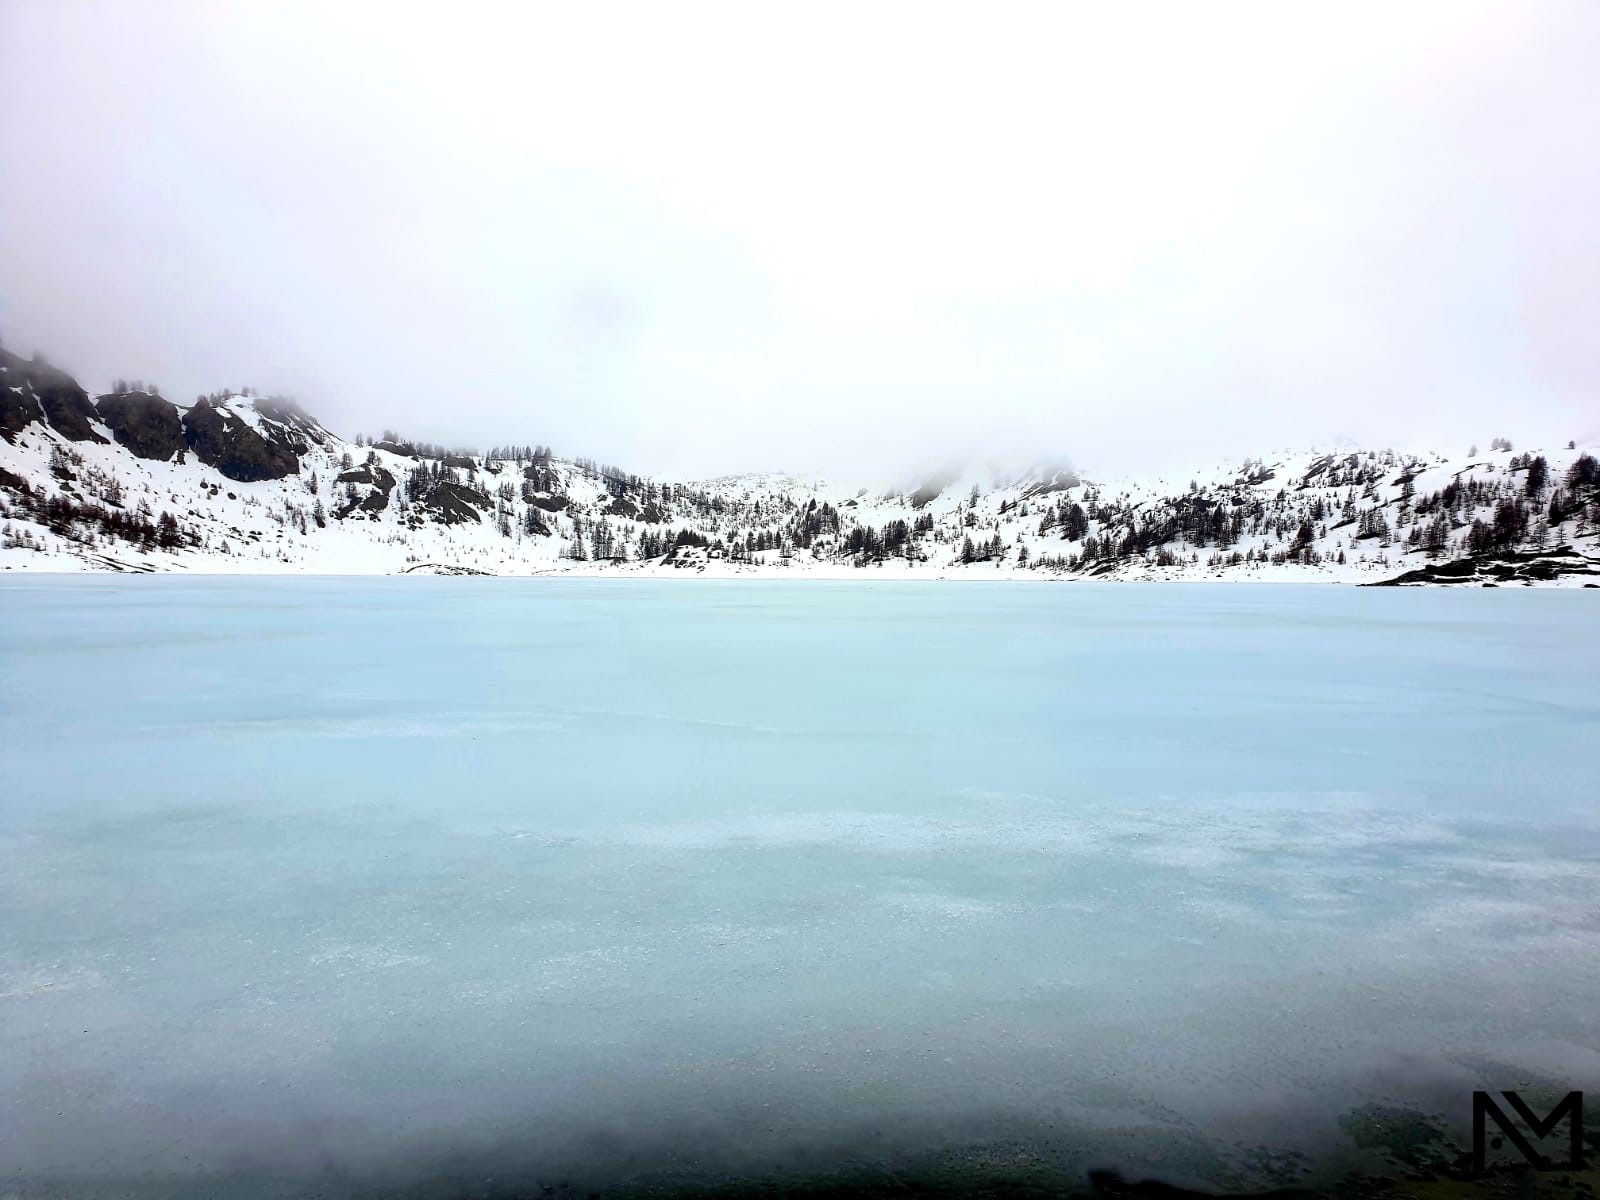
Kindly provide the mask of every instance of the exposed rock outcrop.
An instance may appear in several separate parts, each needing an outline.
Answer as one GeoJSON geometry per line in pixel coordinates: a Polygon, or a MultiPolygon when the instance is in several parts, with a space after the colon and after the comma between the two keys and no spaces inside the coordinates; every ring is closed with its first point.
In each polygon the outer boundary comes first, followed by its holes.
{"type": "Polygon", "coordinates": [[[11,441],[31,422],[42,419],[68,440],[104,443],[108,440],[93,428],[96,411],[87,394],[70,375],[46,362],[39,356],[27,361],[0,348],[0,435],[11,441]]]}
{"type": "Polygon", "coordinates": [[[914,509],[921,509],[939,497],[944,491],[958,476],[955,471],[944,471],[928,479],[909,496],[909,502],[914,509]]]}
{"type": "Polygon", "coordinates": [[[24,377],[6,370],[4,366],[0,364],[0,436],[11,442],[31,423],[44,421],[44,414],[24,377]]]}
{"type": "Polygon", "coordinates": [[[386,509],[397,482],[393,474],[383,468],[364,464],[353,469],[340,473],[335,481],[339,484],[369,489],[364,496],[357,493],[352,496],[347,491],[347,497],[333,514],[339,519],[345,519],[358,511],[372,518],[386,509]]]}
{"type": "Polygon", "coordinates": [[[203,463],[214,467],[224,476],[242,482],[276,479],[300,472],[299,457],[285,436],[270,441],[236,414],[221,408],[208,399],[202,399],[185,413],[182,421],[185,441],[203,463]]]}
{"type": "Polygon", "coordinates": [[[1044,472],[1038,481],[1024,488],[1022,494],[1023,498],[1030,498],[1051,493],[1070,490],[1081,485],[1083,481],[1077,473],[1069,468],[1054,468],[1044,472]]]}
{"type": "Polygon", "coordinates": [[[35,358],[29,369],[29,381],[50,425],[69,441],[106,443],[107,439],[93,429],[91,423],[98,416],[86,392],[70,375],[35,358]]]}
{"type": "Polygon", "coordinates": [[[304,453],[313,445],[322,446],[328,444],[330,436],[317,420],[289,398],[273,396],[253,399],[252,406],[269,424],[268,431],[272,440],[299,455],[304,453]]]}
{"type": "Polygon", "coordinates": [[[107,394],[98,398],[96,408],[103,423],[112,430],[114,440],[142,459],[168,461],[185,448],[183,424],[176,405],[145,391],[107,394]]]}
{"type": "Polygon", "coordinates": [[[466,485],[445,478],[434,482],[416,502],[416,507],[426,510],[439,524],[450,525],[481,521],[480,506],[488,507],[487,497],[466,485]]]}
{"type": "Polygon", "coordinates": [[[1600,580],[1600,561],[1580,553],[1568,545],[1545,551],[1508,551],[1434,563],[1406,572],[1394,578],[1365,586],[1404,586],[1434,584],[1500,584],[1548,582],[1565,577],[1592,576],[1600,580]]]}

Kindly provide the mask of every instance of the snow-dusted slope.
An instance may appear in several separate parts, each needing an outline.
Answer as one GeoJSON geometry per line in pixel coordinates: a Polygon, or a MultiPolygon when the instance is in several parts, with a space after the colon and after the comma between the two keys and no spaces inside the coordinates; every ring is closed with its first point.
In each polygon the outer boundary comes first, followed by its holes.
{"type": "Polygon", "coordinates": [[[218,572],[398,573],[416,571],[518,574],[553,572],[837,575],[851,577],[1206,579],[1375,582],[1471,559],[1484,568],[1456,568],[1445,580],[1484,577],[1492,560],[1497,579],[1577,583],[1600,580],[1600,481],[1592,449],[1573,445],[1446,456],[1346,450],[1223,463],[1187,478],[1082,479],[1063,467],[1042,467],[1010,477],[958,472],[884,491],[843,485],[817,477],[751,474],[679,483],[650,480],[532,448],[503,448],[488,456],[449,454],[390,439],[372,446],[347,442],[287,402],[225,393],[178,407],[145,390],[124,390],[91,401],[65,373],[0,352],[0,568],[11,570],[113,569],[218,572]]]}

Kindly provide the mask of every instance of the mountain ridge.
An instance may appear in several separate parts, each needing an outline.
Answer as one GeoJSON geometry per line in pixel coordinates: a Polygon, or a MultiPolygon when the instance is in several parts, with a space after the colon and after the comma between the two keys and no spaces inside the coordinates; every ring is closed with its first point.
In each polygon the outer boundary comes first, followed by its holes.
{"type": "Polygon", "coordinates": [[[394,433],[346,441],[288,399],[224,391],[176,405],[150,386],[122,381],[94,399],[61,368],[0,349],[0,567],[10,570],[514,574],[658,574],[977,578],[1300,581],[1409,584],[1514,583],[1600,586],[1600,470],[1591,446],[1516,451],[1504,438],[1460,456],[1380,450],[1299,451],[1223,463],[1184,482],[1168,477],[1086,478],[1060,459],[1043,458],[1023,471],[950,469],[879,490],[792,472],[757,472],[681,481],[659,480],[533,445],[492,447],[486,455],[409,441],[394,433]]]}

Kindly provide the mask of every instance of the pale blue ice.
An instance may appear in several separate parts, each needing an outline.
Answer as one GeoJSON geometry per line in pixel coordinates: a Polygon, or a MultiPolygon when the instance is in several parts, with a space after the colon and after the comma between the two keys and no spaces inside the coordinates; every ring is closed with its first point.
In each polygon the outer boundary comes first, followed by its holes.
{"type": "Polygon", "coordinates": [[[1251,1178],[1238,1146],[1336,1147],[1341,1113],[1371,1101],[1463,1114],[1473,1087],[1600,1085],[1600,593],[984,583],[57,577],[0,582],[0,1188],[39,1185],[299,1194],[491,1176],[590,1187],[957,1154],[1077,1168],[1103,1160],[1198,1182],[1251,1178]]]}

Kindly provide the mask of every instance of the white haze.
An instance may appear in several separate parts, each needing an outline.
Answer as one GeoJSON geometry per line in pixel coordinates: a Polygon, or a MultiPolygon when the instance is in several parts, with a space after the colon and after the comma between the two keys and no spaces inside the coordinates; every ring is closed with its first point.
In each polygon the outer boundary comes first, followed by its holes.
{"type": "Polygon", "coordinates": [[[123,4],[12,0],[0,5],[0,331],[12,350],[41,349],[97,389],[117,375],[150,377],[178,400],[225,385],[288,391],[344,433],[390,426],[441,441],[541,441],[644,471],[828,470],[880,474],[959,453],[1065,454],[1093,468],[1136,468],[1343,436],[1384,443],[1454,445],[1504,432],[1579,437],[1600,428],[1600,72],[1600,5],[1569,4],[671,5],[123,4]]]}

